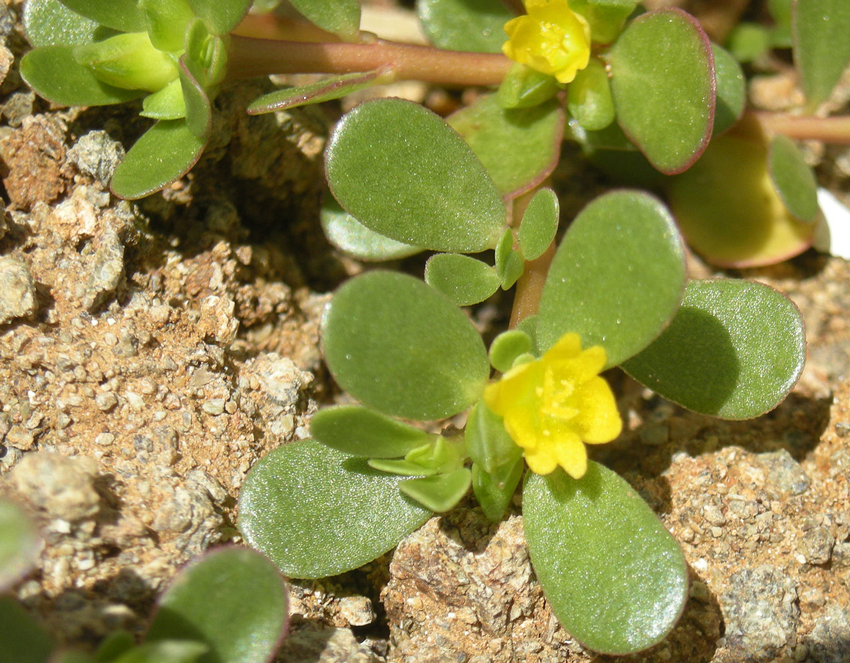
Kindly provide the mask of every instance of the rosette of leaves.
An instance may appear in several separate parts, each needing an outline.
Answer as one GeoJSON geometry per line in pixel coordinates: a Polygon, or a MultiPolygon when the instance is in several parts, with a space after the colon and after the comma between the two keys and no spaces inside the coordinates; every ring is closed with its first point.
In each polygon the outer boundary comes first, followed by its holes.
{"type": "MultiPolygon", "coordinates": [[[[524,526],[533,567],[555,614],[573,637],[595,651],[618,654],[639,651],[660,641],[674,627],[687,596],[687,571],[680,548],[651,510],[621,478],[592,460],[585,476],[575,481],[559,469],[547,477],[525,472],[521,451],[506,433],[502,422],[480,399],[494,369],[501,372],[546,352],[566,333],[578,333],[583,347],[603,346],[610,367],[617,366],[667,398],[697,412],[730,419],[754,418],[778,405],[801,374],[805,353],[802,318],[790,300],[765,285],[734,279],[687,281],[681,238],[667,209],[655,197],[626,189],[593,200],[572,223],[555,252],[536,314],[495,339],[488,350],[477,331],[451,298],[409,275],[376,270],[345,282],[326,309],[322,323],[323,354],[334,379],[361,404],[334,407],[315,414],[311,439],[285,445],[267,455],[250,472],[241,490],[239,527],[248,542],[269,556],[290,577],[316,578],[351,570],[387,552],[434,513],[452,509],[471,489],[486,516],[495,521],[503,516],[518,485],[522,482],[524,526]],[[410,422],[454,421],[467,412],[464,432],[447,427],[438,435],[410,422]]],[[[486,245],[498,244],[500,216],[480,234],[486,245]]],[[[553,213],[544,192],[539,215],[553,213]]],[[[408,241],[429,240],[423,234],[408,241]]]]}
{"type": "Polygon", "coordinates": [[[33,50],[21,59],[21,76],[40,96],[60,105],[79,106],[111,105],[142,97],[141,115],[157,121],[128,152],[114,174],[111,186],[114,194],[131,199],[145,196],[186,174],[198,160],[208,140],[211,123],[211,104],[226,74],[229,32],[239,23],[250,7],[250,0],[213,1],[208,0],[28,0],[23,21],[33,50]]]}

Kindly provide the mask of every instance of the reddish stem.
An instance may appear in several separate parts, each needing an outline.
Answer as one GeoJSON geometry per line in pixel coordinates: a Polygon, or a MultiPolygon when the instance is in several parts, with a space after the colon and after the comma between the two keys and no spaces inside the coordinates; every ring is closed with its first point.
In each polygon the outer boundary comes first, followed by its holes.
{"type": "Polygon", "coordinates": [[[797,116],[767,112],[749,112],[761,125],[766,132],[781,134],[793,139],[802,140],[815,140],[827,143],[845,145],[850,144],[850,116],[837,116],[833,117],[797,116]]]}

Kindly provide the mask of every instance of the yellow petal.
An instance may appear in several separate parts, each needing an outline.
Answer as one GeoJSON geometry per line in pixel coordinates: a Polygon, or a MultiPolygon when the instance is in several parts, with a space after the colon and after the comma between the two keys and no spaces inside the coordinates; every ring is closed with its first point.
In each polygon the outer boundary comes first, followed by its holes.
{"type": "Polygon", "coordinates": [[[585,474],[587,467],[587,455],[585,447],[577,435],[567,436],[558,442],[555,449],[558,465],[564,469],[569,475],[576,479],[580,479],[585,474]]]}
{"type": "Polygon", "coordinates": [[[607,443],[615,439],[620,433],[622,429],[622,421],[617,408],[615,399],[610,387],[603,378],[597,377],[583,385],[574,396],[575,407],[580,412],[571,422],[578,434],[584,442],[591,444],[607,443]]]}
{"type": "Polygon", "coordinates": [[[531,451],[525,451],[524,456],[527,463],[532,472],[541,475],[546,475],[551,473],[558,467],[558,463],[555,448],[551,446],[547,446],[531,451]]]}

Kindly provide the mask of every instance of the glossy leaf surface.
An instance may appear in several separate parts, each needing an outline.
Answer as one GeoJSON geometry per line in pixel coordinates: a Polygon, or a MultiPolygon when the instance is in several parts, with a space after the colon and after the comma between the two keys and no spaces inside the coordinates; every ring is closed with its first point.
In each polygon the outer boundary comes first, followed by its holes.
{"type": "Polygon", "coordinates": [[[616,42],[609,55],[612,90],[618,121],[625,132],[658,170],[668,175],[686,170],[704,150],[711,136],[715,106],[715,82],[712,53],[707,36],[694,18],[678,9],[664,9],[645,14],[632,21],[616,42]]]}
{"type": "Polygon", "coordinates": [[[326,150],[326,172],[332,192],[343,208],[369,228],[397,241],[438,251],[472,253],[495,247],[505,220],[504,206],[492,181],[479,160],[461,137],[436,115],[417,104],[397,99],[382,99],[363,103],[347,114],[337,125],[326,150]]]}
{"type": "Polygon", "coordinates": [[[518,242],[522,250],[523,256],[526,261],[534,260],[543,254],[555,238],[559,222],[559,202],[555,192],[548,188],[543,188],[536,193],[528,205],[523,215],[518,232],[518,242]]]}
{"type": "Polygon", "coordinates": [[[142,32],[146,30],[147,26],[145,15],[139,7],[136,0],[62,0],[62,4],[82,16],[93,20],[99,24],[121,32],[142,32]]]}
{"type": "Polygon", "coordinates": [[[461,254],[443,253],[434,255],[427,261],[424,276],[426,283],[445,295],[459,306],[467,306],[482,302],[498,290],[500,283],[500,279],[494,268],[480,260],[461,254]]]}
{"type": "Polygon", "coordinates": [[[202,20],[213,35],[225,35],[235,28],[248,12],[252,0],[228,0],[224,3],[220,0],[188,0],[196,16],[202,20]]]}
{"type": "Polygon", "coordinates": [[[20,65],[21,75],[25,82],[42,97],[57,104],[69,106],[97,106],[121,103],[137,98],[145,93],[143,90],[130,90],[118,88],[101,82],[89,68],[76,62],[73,55],[74,46],[43,46],[27,53],[22,59],[20,65]]]}
{"type": "Polygon", "coordinates": [[[554,169],[560,154],[560,146],[563,135],[564,112],[555,100],[529,108],[504,109],[498,102],[496,94],[481,97],[475,102],[450,116],[447,121],[467,142],[483,164],[503,198],[511,199],[539,185],[554,169]]]}
{"type": "Polygon", "coordinates": [[[111,184],[111,188],[114,194],[125,199],[135,199],[143,197],[160,189],[186,174],[198,160],[205,146],[205,141],[194,135],[183,120],[159,121],[135,143],[122,162],[116,169],[111,184]]]}
{"type": "Polygon", "coordinates": [[[248,543],[268,556],[286,576],[300,578],[319,578],[338,574],[361,566],[393,548],[398,542],[423,524],[432,513],[400,493],[398,485],[403,479],[368,468],[365,459],[352,458],[311,440],[304,440],[285,445],[269,453],[252,468],[245,480],[239,498],[239,528],[248,543]]]}
{"type": "Polygon", "coordinates": [[[488,53],[500,53],[502,45],[507,38],[503,29],[504,24],[514,16],[500,0],[418,0],[417,5],[417,12],[426,34],[435,46],[444,49],[488,53]]]}
{"type": "Polygon", "coordinates": [[[398,242],[368,228],[342,209],[332,195],[326,195],[323,200],[320,219],[326,238],[337,249],[359,260],[368,261],[381,261],[403,258],[421,252],[421,248],[398,242]]]}
{"type": "Polygon", "coordinates": [[[4,663],[46,663],[54,645],[52,639],[33,617],[28,614],[15,598],[0,594],[0,643],[3,643],[2,659],[4,663]]]}
{"type": "Polygon", "coordinates": [[[722,266],[747,267],[777,263],[800,253],[810,246],[814,226],[794,220],[773,186],[767,167],[767,147],[761,134],[750,132],[739,124],[731,131],[714,139],[702,158],[689,170],[669,182],[668,200],[681,230],[689,245],[709,262],[722,266]]]}
{"type": "Polygon", "coordinates": [[[678,232],[668,211],[656,198],[644,193],[624,190],[606,194],[592,201],[577,217],[564,237],[552,263],[539,305],[537,337],[541,351],[545,351],[567,332],[578,332],[584,348],[599,345],[606,350],[609,367],[614,366],[642,350],[659,335],[674,313],[680,302],[685,281],[685,258],[678,232]]]}
{"type": "Polygon", "coordinates": [[[491,344],[489,351],[489,359],[494,368],[503,373],[508,371],[512,366],[516,358],[532,351],[532,342],[530,336],[519,329],[514,329],[503,332],[496,337],[491,344]]]}
{"type": "Polygon", "coordinates": [[[729,52],[716,44],[712,44],[712,49],[715,66],[717,93],[713,132],[715,137],[733,125],[742,115],[746,100],[746,84],[743,72],[739,64],[729,52]]]}
{"type": "Polygon", "coordinates": [[[449,473],[404,480],[398,485],[401,492],[424,506],[428,509],[437,513],[443,513],[453,509],[469,490],[471,483],[471,471],[466,468],[461,468],[449,473]]]}
{"type": "Polygon", "coordinates": [[[778,193],[788,210],[796,219],[806,222],[812,222],[816,220],[819,210],[817,198],[817,183],[813,172],[806,163],[803,155],[795,143],[786,136],[778,135],[772,139],[768,149],[768,168],[773,183],[778,193]]]}
{"type": "Polygon", "coordinates": [[[636,379],[666,398],[694,411],[729,419],[746,419],[758,416],[772,409],[782,401],[799,378],[805,362],[805,337],[803,321],[795,305],[786,297],[765,285],[745,280],[719,279],[688,283],[681,308],[667,330],[648,348],[624,364],[623,368],[636,379]]]}
{"type": "Polygon", "coordinates": [[[426,432],[390,418],[376,411],[357,406],[345,405],[319,410],[311,419],[311,434],[315,440],[342,452],[351,455],[372,458],[396,458],[404,456],[410,451],[427,443],[432,436],[426,432]]]}
{"type": "Polygon", "coordinates": [[[559,469],[545,477],[528,472],[523,491],[524,528],[533,567],[553,611],[569,634],[589,649],[609,654],[625,654],[645,649],[662,640],[676,624],[688,595],[688,571],[681,549],[650,508],[628,484],[615,473],[590,460],[587,472],[581,480],[572,479],[559,469]]]}
{"type": "Polygon", "coordinates": [[[276,567],[265,556],[244,548],[229,547],[215,550],[182,570],[161,598],[146,638],[146,643],[180,640],[193,640],[207,646],[210,650],[198,659],[201,663],[263,663],[271,657],[285,634],[288,622],[288,599],[285,584],[276,567]]]}
{"type": "Polygon", "coordinates": [[[320,28],[338,35],[346,40],[353,40],[358,36],[360,20],[360,0],[290,0],[291,4],[305,17],[320,28]]]}
{"type": "Polygon", "coordinates": [[[37,556],[41,539],[35,526],[27,516],[23,509],[13,502],[5,499],[0,499],[0,591],[4,590],[27,573],[34,563],[37,556]]]}
{"type": "Polygon", "coordinates": [[[850,61],[850,41],[847,37],[850,32],[850,4],[844,0],[799,0],[792,4],[792,25],[794,48],[794,58],[802,79],[802,85],[807,98],[808,107],[812,110],[828,98],[850,61]]]}
{"type": "Polygon", "coordinates": [[[479,398],[490,372],[486,351],[477,330],[459,308],[443,295],[421,281],[403,274],[381,271],[372,271],[350,280],[341,287],[325,310],[322,326],[324,356],[331,373],[343,389],[366,405],[390,415],[413,420],[436,420],[451,416],[467,408],[479,398]]]}
{"type": "Polygon", "coordinates": [[[283,89],[261,96],[250,103],[247,109],[248,114],[260,114],[338,99],[376,84],[381,72],[376,70],[368,72],[347,74],[324,79],[313,83],[283,89]]]}
{"type": "Polygon", "coordinates": [[[24,6],[23,22],[27,38],[31,45],[35,47],[53,45],[74,45],[92,42],[95,31],[98,26],[97,22],[84,17],[69,9],[58,0],[28,0],[24,6]]]}

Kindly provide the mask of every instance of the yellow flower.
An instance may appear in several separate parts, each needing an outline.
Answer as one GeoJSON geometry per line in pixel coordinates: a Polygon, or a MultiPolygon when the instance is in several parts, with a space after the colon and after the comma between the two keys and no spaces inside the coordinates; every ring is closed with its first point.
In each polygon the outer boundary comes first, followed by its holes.
{"type": "Polygon", "coordinates": [[[564,336],[540,359],[517,366],[506,373],[499,382],[488,385],[484,393],[484,401],[489,409],[503,418],[505,429],[517,445],[523,448],[526,461],[533,472],[543,475],[550,474],[558,465],[576,479],[583,477],[587,467],[587,455],[584,445],[610,442],[621,433],[622,424],[612,391],[607,383],[599,374],[607,361],[603,347],[595,346],[582,351],[578,334],[570,333],[564,336]]]}
{"type": "Polygon", "coordinates": [[[567,0],[525,0],[527,15],[514,18],[505,24],[504,29],[510,39],[503,44],[502,50],[507,57],[544,74],[552,75],[561,83],[570,83],[575,77],[577,71],[586,68],[590,55],[590,28],[586,19],[571,10],[567,0]]]}

